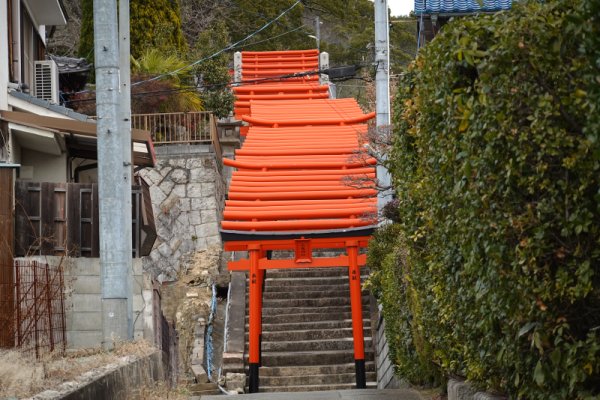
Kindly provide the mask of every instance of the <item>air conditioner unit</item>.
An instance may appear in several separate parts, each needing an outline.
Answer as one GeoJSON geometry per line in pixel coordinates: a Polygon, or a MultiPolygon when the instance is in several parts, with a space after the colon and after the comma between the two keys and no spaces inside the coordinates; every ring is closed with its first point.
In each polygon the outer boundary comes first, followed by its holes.
{"type": "Polygon", "coordinates": [[[59,77],[57,64],[52,60],[45,60],[43,61],[35,61],[35,72],[34,95],[35,97],[46,100],[52,103],[59,104],[59,77]]]}

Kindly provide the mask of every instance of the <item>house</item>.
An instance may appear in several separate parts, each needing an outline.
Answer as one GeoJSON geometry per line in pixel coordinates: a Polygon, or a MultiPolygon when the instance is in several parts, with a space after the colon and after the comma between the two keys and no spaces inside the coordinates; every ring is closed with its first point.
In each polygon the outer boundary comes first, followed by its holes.
{"type": "MultiPolygon", "coordinates": [[[[85,347],[100,345],[102,329],[99,325],[100,281],[97,171],[97,146],[95,121],[60,104],[59,87],[61,83],[73,90],[80,90],[89,66],[76,59],[54,57],[46,53],[46,32],[54,26],[67,24],[67,17],[60,0],[0,0],[0,327],[0,347],[34,348],[36,356],[43,347],[52,350],[58,346],[85,347]],[[64,256],[69,256],[70,268],[63,266],[64,256]],[[74,284],[78,279],[93,284],[79,285],[74,284]],[[82,309],[89,299],[94,305],[82,309]],[[45,290],[39,284],[45,279],[45,290]],[[35,314],[27,314],[32,306],[35,314]]],[[[148,309],[145,304],[152,301],[152,295],[142,294],[153,290],[143,278],[141,256],[149,254],[156,236],[148,187],[140,181],[132,188],[133,264],[134,275],[139,282],[134,301],[138,311],[148,309]]],[[[153,146],[149,131],[134,129],[132,133],[133,167],[137,169],[156,165],[153,146]]],[[[136,325],[136,336],[146,335],[152,324],[147,321],[136,325]]]]}
{"type": "Polygon", "coordinates": [[[440,30],[451,18],[482,13],[492,13],[505,10],[509,10],[512,6],[513,0],[415,0],[414,5],[414,9],[417,19],[418,45],[421,47],[432,40],[440,30]]]}
{"type": "MultiPolygon", "coordinates": [[[[96,124],[86,116],[60,105],[59,90],[60,82],[80,88],[90,66],[81,60],[50,56],[46,51],[46,32],[52,26],[67,24],[67,18],[60,0],[0,0],[0,168],[10,169],[11,173],[3,172],[0,188],[11,192],[27,181],[30,188],[41,188],[40,184],[97,183],[96,124]]],[[[150,133],[135,128],[132,133],[132,147],[134,166],[139,167],[153,166],[155,161],[150,133]]],[[[17,215],[17,229],[19,213],[25,208],[12,205],[17,215]]],[[[47,202],[42,193],[39,197],[39,204],[47,202]]],[[[42,235],[45,231],[41,226],[37,234],[42,235]]],[[[26,251],[17,247],[16,254],[26,251]]],[[[28,202],[17,196],[16,201],[28,202]]],[[[22,235],[22,230],[16,229],[17,235],[22,235]]],[[[17,237],[16,243],[24,242],[17,237]]]]}
{"type": "MultiPolygon", "coordinates": [[[[0,27],[4,27],[0,40],[0,162],[19,164],[17,179],[44,182],[70,182],[79,181],[82,175],[78,173],[85,166],[87,182],[96,182],[95,174],[90,174],[96,158],[95,124],[87,116],[60,105],[59,91],[60,81],[81,87],[81,73],[89,70],[89,65],[82,65],[80,61],[46,55],[46,30],[53,26],[66,24],[66,16],[60,0],[0,0],[0,27]]],[[[150,137],[144,131],[134,131],[133,136],[135,158],[140,166],[152,166],[154,162],[150,137]]]]}

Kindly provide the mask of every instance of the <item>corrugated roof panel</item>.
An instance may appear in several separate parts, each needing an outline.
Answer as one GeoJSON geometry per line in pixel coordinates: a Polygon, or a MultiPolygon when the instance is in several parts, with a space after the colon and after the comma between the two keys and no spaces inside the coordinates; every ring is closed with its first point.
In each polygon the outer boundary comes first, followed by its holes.
{"type": "Polygon", "coordinates": [[[478,0],[415,0],[414,9],[416,14],[447,13],[467,13],[484,11],[485,12],[489,12],[507,10],[511,8],[513,0],[483,0],[481,5],[478,0]]]}

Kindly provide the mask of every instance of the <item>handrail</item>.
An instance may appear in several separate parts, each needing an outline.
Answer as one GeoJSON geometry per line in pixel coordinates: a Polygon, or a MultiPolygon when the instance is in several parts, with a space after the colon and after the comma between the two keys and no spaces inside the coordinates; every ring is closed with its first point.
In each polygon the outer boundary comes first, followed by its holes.
{"type": "Polygon", "coordinates": [[[218,172],[222,172],[223,166],[223,156],[222,149],[218,132],[216,121],[216,119],[212,113],[210,116],[210,132],[213,149],[214,150],[217,163],[218,172]]]}

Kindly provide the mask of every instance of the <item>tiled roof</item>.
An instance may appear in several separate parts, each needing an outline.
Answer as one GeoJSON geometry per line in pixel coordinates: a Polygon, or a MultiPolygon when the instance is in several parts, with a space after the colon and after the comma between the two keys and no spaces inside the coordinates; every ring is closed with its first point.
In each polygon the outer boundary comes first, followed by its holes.
{"type": "Polygon", "coordinates": [[[60,74],[68,73],[85,72],[91,71],[92,66],[85,58],[77,58],[60,56],[50,55],[50,58],[56,62],[60,74]]]}
{"type": "Polygon", "coordinates": [[[483,7],[478,0],[415,0],[415,13],[418,14],[445,13],[469,13],[482,11],[486,12],[490,12],[510,9],[512,4],[513,0],[482,0],[483,7]]]}

